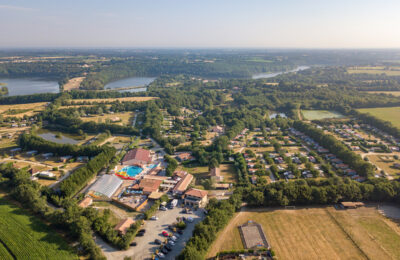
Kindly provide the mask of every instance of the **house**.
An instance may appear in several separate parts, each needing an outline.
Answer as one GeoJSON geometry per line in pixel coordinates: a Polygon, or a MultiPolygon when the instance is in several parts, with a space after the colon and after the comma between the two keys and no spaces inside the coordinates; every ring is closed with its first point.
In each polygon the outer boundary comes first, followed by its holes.
{"type": "Polygon", "coordinates": [[[60,157],[60,162],[64,163],[71,159],[73,157],[69,155],[66,156],[64,156],[60,157]]]}
{"type": "Polygon", "coordinates": [[[187,191],[186,191],[184,195],[184,204],[188,206],[199,207],[203,207],[207,204],[208,198],[208,192],[204,190],[195,189],[191,189],[187,191]]]}
{"type": "Polygon", "coordinates": [[[93,201],[94,200],[90,197],[86,197],[77,205],[80,207],[85,208],[91,205],[93,201]]]}
{"type": "Polygon", "coordinates": [[[114,229],[120,234],[123,235],[125,235],[127,231],[130,227],[131,225],[135,223],[135,221],[131,218],[127,218],[123,220],[122,220],[116,225],[114,229]]]}
{"type": "Polygon", "coordinates": [[[220,126],[217,125],[217,126],[212,127],[211,130],[212,132],[219,133],[220,134],[224,132],[224,128],[220,126]]]}
{"type": "Polygon", "coordinates": [[[45,153],[41,155],[43,156],[42,157],[46,159],[48,159],[53,156],[53,153],[45,153]]]}
{"type": "Polygon", "coordinates": [[[186,173],[178,182],[175,186],[172,191],[174,195],[181,195],[185,192],[192,181],[193,179],[193,175],[186,173]]]}
{"type": "Polygon", "coordinates": [[[150,153],[150,151],[145,149],[139,148],[128,151],[127,153],[124,157],[121,163],[123,165],[144,165],[150,163],[152,160],[150,153]]]}
{"type": "Polygon", "coordinates": [[[147,178],[145,178],[141,180],[138,186],[141,191],[142,189],[143,194],[148,195],[152,193],[153,192],[158,192],[159,190],[160,185],[163,183],[163,180],[159,179],[147,178]]]}
{"type": "Polygon", "coordinates": [[[183,152],[179,154],[176,157],[176,159],[180,162],[191,160],[193,160],[193,155],[192,157],[191,153],[187,152],[183,152]]]}
{"type": "Polygon", "coordinates": [[[220,168],[218,167],[214,168],[213,167],[210,171],[210,173],[211,179],[215,181],[216,182],[222,182],[224,179],[225,178],[221,175],[220,168]]]}
{"type": "Polygon", "coordinates": [[[11,154],[13,155],[21,151],[23,149],[19,148],[14,148],[10,150],[11,154]]]}
{"type": "Polygon", "coordinates": [[[341,204],[344,208],[349,209],[353,209],[364,206],[364,203],[360,202],[341,202],[341,204]]]}

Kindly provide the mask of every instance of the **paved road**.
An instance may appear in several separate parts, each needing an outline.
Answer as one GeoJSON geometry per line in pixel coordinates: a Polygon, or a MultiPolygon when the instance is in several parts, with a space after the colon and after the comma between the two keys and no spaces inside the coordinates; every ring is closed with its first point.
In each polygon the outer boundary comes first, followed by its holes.
{"type": "Polygon", "coordinates": [[[167,255],[165,259],[174,259],[180,253],[191,236],[195,225],[204,218],[203,210],[198,210],[191,214],[180,213],[183,208],[178,207],[167,211],[160,211],[155,214],[159,219],[155,221],[148,220],[143,227],[147,231],[143,237],[136,237],[134,241],[137,242],[137,246],[124,251],[119,251],[111,247],[99,238],[96,238],[96,243],[100,246],[108,260],[118,260],[122,259],[126,256],[132,257],[135,260],[139,260],[150,259],[152,255],[159,246],[154,243],[155,238],[156,239],[164,240],[161,234],[162,230],[167,230],[168,225],[169,225],[176,221],[176,217],[181,216],[189,217],[190,215],[194,219],[193,223],[187,223],[187,227],[174,246],[172,251],[167,255]]]}

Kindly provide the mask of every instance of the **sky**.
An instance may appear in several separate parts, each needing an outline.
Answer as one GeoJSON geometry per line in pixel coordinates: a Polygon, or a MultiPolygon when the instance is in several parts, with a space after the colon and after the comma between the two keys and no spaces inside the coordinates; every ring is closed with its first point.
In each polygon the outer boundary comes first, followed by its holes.
{"type": "Polygon", "coordinates": [[[112,47],[119,48],[400,48],[400,0],[394,0],[78,0],[0,0],[0,48],[49,47],[94,48],[112,47]]]}

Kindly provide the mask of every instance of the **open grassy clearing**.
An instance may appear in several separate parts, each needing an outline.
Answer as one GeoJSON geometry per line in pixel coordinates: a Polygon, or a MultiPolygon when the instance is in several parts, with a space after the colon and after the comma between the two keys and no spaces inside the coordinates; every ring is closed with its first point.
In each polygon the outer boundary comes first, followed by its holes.
{"type": "Polygon", "coordinates": [[[84,77],[74,77],[76,78],[69,79],[69,81],[65,84],[63,86],[63,90],[65,91],[69,91],[75,89],[79,89],[81,82],[86,78],[84,77]]]}
{"type": "Polygon", "coordinates": [[[209,251],[208,257],[214,256],[217,252],[225,250],[242,249],[243,247],[237,226],[251,220],[261,224],[271,245],[279,259],[400,259],[400,254],[400,233],[398,224],[380,215],[375,208],[364,208],[353,210],[346,210],[338,211],[331,207],[325,208],[305,208],[293,210],[277,209],[259,209],[252,211],[244,211],[237,213],[225,229],[221,232],[209,251]]]}
{"type": "MultiPolygon", "coordinates": [[[[16,259],[78,259],[77,255],[72,250],[60,235],[59,235],[43,223],[37,218],[28,214],[27,212],[11,204],[3,198],[0,198],[0,241],[7,247],[7,251],[11,256],[14,255],[16,259]]],[[[0,248],[0,259],[12,259],[14,258],[7,258],[7,254],[5,252],[5,247],[0,248]],[[1,257],[5,254],[5,258],[1,257]]]]}
{"type": "Polygon", "coordinates": [[[399,128],[400,128],[400,107],[385,107],[383,108],[374,108],[358,109],[359,112],[368,113],[376,117],[390,122],[395,126],[399,128]]]}
{"type": "Polygon", "coordinates": [[[20,104],[10,105],[0,105],[0,114],[4,117],[23,117],[24,115],[31,116],[32,116],[44,110],[47,103],[45,102],[39,102],[37,103],[20,104]]]}
{"type": "Polygon", "coordinates": [[[157,97],[124,97],[120,98],[113,98],[95,99],[75,99],[70,101],[73,103],[83,103],[81,102],[92,103],[94,102],[99,103],[108,103],[117,101],[124,102],[140,102],[152,100],[157,99],[157,97]]]}
{"type": "Polygon", "coordinates": [[[111,122],[109,123],[114,123],[120,125],[131,125],[131,121],[133,120],[134,114],[135,113],[129,112],[123,112],[119,113],[109,114],[100,115],[96,115],[85,117],[81,117],[80,119],[85,122],[87,122],[91,121],[97,123],[101,122],[104,123],[109,120],[111,122]]]}
{"type": "Polygon", "coordinates": [[[334,111],[320,110],[302,110],[301,112],[305,119],[310,120],[317,120],[333,118],[341,118],[345,117],[343,115],[339,113],[334,111]]]}
{"type": "Polygon", "coordinates": [[[400,163],[400,160],[396,160],[392,157],[394,156],[384,155],[367,155],[367,157],[371,163],[375,165],[386,172],[388,174],[392,176],[398,176],[399,173],[400,175],[400,169],[396,169],[392,167],[391,166],[395,163],[400,163]],[[384,158],[384,157],[388,157],[389,158],[384,158]]]}
{"type": "Polygon", "coordinates": [[[400,97],[400,91],[368,91],[368,93],[375,94],[384,94],[396,96],[400,97]]]}
{"type": "Polygon", "coordinates": [[[236,183],[236,172],[235,168],[233,164],[220,164],[220,170],[221,174],[224,178],[224,182],[235,183],[236,183]]]}

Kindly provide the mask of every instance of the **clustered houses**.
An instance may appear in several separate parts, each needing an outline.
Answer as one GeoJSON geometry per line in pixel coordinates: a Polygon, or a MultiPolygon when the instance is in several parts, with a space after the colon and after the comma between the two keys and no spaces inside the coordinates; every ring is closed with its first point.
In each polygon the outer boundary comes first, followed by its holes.
{"type": "Polygon", "coordinates": [[[301,132],[291,128],[290,131],[292,134],[298,137],[304,141],[308,146],[316,150],[320,155],[322,157],[332,164],[336,169],[344,175],[348,176],[357,181],[361,182],[365,180],[365,178],[358,175],[354,170],[349,168],[349,166],[345,164],[338,158],[333,154],[329,153],[329,150],[323,147],[316,142],[311,138],[301,132]]]}

